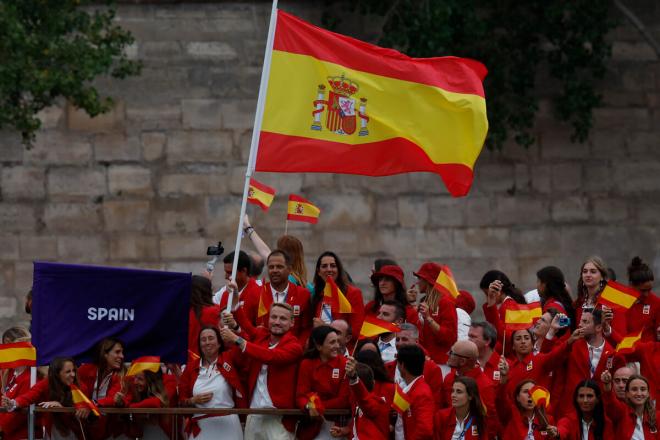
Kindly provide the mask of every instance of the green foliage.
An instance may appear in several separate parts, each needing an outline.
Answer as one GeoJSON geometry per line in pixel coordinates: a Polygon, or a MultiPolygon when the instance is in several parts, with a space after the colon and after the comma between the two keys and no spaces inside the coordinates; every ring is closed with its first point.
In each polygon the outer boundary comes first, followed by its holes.
{"type": "Polygon", "coordinates": [[[108,111],[112,105],[111,98],[101,96],[91,83],[99,75],[109,74],[117,79],[140,73],[140,62],[128,60],[123,49],[134,41],[130,33],[113,23],[115,12],[112,8],[84,8],[80,1],[72,0],[0,0],[0,95],[0,128],[9,127],[21,132],[25,143],[29,146],[41,124],[36,116],[39,111],[53,104],[58,97],[63,97],[92,116],[108,111]]]}
{"type": "Polygon", "coordinates": [[[486,144],[490,148],[500,148],[511,135],[518,144],[527,147],[534,143],[533,126],[541,95],[552,97],[556,116],[560,121],[569,122],[573,129],[572,141],[584,142],[587,138],[592,124],[592,110],[602,102],[595,83],[604,76],[611,49],[604,36],[616,25],[608,16],[610,5],[608,0],[357,0],[338,5],[336,1],[328,2],[323,21],[331,26],[341,22],[341,11],[356,10],[372,18],[381,17],[383,24],[378,44],[397,49],[413,57],[430,57],[451,55],[478,59],[490,70],[485,82],[490,129],[486,144]]]}

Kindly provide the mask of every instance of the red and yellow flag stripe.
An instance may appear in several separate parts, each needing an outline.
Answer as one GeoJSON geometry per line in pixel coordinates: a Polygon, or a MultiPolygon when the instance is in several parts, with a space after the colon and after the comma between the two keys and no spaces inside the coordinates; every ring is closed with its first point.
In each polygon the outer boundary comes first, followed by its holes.
{"type": "Polygon", "coordinates": [[[364,320],[360,331],[359,338],[369,338],[377,336],[381,334],[386,333],[399,332],[400,328],[395,324],[388,322],[372,316],[367,316],[364,320]]]}
{"type": "Polygon", "coordinates": [[[287,220],[310,223],[314,224],[318,222],[321,210],[308,200],[300,196],[292,194],[289,197],[287,212],[287,220]]]}
{"type": "Polygon", "coordinates": [[[634,352],[636,344],[640,341],[643,331],[640,331],[638,334],[625,336],[617,345],[615,351],[620,354],[626,354],[634,352]]]}
{"type": "MultiPolygon", "coordinates": [[[[481,150],[488,128],[482,81],[486,74],[486,67],[475,61],[453,57],[414,59],[393,50],[375,46],[316,27],[279,10],[265,108],[256,167],[257,171],[294,172],[326,172],[380,176],[419,171],[433,172],[441,175],[452,196],[467,195],[473,178],[472,168],[481,150]],[[327,79],[345,77],[359,86],[353,97],[356,113],[364,103],[368,119],[368,135],[342,135],[328,129],[311,130],[313,104],[322,85],[328,94],[332,91],[327,79]]],[[[322,120],[324,124],[329,110],[325,109],[322,120]]]]}
{"type": "Polygon", "coordinates": [[[262,210],[267,211],[272,203],[276,193],[275,189],[264,184],[252,178],[250,180],[249,191],[247,201],[260,207],[262,210]]]}
{"type": "Polygon", "coordinates": [[[352,306],[341,290],[330,276],[328,275],[323,292],[324,296],[324,302],[330,305],[332,314],[352,313],[352,306]]]}
{"type": "Polygon", "coordinates": [[[155,372],[159,371],[161,365],[160,362],[160,357],[156,356],[146,356],[135,359],[126,374],[127,377],[133,376],[141,372],[146,371],[150,371],[155,372]]]}
{"type": "Polygon", "coordinates": [[[636,302],[640,295],[640,292],[633,288],[614,281],[609,280],[601,293],[597,301],[598,303],[610,307],[628,309],[636,302]]]}
{"type": "Polygon", "coordinates": [[[541,386],[536,385],[529,389],[529,393],[535,406],[543,407],[547,409],[550,404],[550,392],[545,388],[541,386]]]}
{"type": "Polygon", "coordinates": [[[392,408],[399,413],[402,414],[404,413],[410,408],[411,404],[406,393],[403,390],[398,383],[395,386],[395,391],[392,403],[392,408]]]}
{"type": "Polygon", "coordinates": [[[520,304],[510,305],[505,311],[505,328],[508,330],[521,330],[526,329],[532,326],[535,320],[542,316],[542,308],[540,302],[535,302],[528,304],[520,304]]]}
{"type": "Polygon", "coordinates": [[[29,342],[14,342],[16,343],[2,344],[0,346],[0,369],[16,368],[22,366],[36,366],[36,348],[29,342]]]}
{"type": "Polygon", "coordinates": [[[70,386],[72,394],[72,398],[73,404],[75,408],[85,408],[89,409],[92,413],[98,417],[100,414],[98,408],[75,384],[71,384],[70,386]]]}
{"type": "Polygon", "coordinates": [[[448,266],[442,266],[437,278],[434,286],[438,291],[448,295],[451,299],[455,301],[460,295],[460,293],[454,279],[451,271],[448,266]]]}

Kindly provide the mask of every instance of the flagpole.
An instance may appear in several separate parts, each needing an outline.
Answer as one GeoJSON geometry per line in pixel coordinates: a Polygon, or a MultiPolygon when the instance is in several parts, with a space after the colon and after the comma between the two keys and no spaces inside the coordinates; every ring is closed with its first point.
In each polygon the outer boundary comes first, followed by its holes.
{"type": "MultiPolygon", "coordinates": [[[[28,415],[28,440],[34,440],[35,436],[34,428],[35,422],[35,405],[33,404],[29,406],[28,415]]],[[[34,367],[30,367],[30,385],[31,387],[36,384],[37,374],[37,369],[35,365],[34,367]]]]}
{"type": "MultiPolygon", "coordinates": [[[[248,162],[246,169],[245,181],[238,226],[233,264],[232,267],[231,280],[235,280],[236,275],[244,222],[247,204],[247,199],[249,192],[250,179],[254,171],[256,160],[264,110],[270,70],[277,17],[277,0],[273,0],[271,12],[267,42],[264,58],[260,85],[251,141],[250,152],[248,162]]],[[[229,290],[229,296],[227,304],[227,312],[231,311],[234,292],[229,290]]]]}
{"type": "Polygon", "coordinates": [[[284,235],[288,235],[288,220],[289,219],[285,220],[285,228],[284,235]]]}

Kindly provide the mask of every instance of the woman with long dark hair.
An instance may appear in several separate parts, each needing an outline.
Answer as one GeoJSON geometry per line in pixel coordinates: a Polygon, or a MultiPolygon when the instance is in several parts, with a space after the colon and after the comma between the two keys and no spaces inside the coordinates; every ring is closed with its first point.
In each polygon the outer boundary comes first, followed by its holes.
{"type": "Polygon", "coordinates": [[[364,318],[364,304],[361,290],[350,284],[342,263],[338,256],[334,252],[326,251],[321,254],[317,260],[315,269],[313,295],[312,298],[312,310],[314,314],[314,325],[331,324],[333,320],[342,319],[349,323],[354,332],[359,332],[364,318]],[[326,281],[329,276],[345,296],[351,305],[351,313],[341,313],[333,314],[331,305],[329,301],[324,301],[324,290],[326,286],[326,281]]]}
{"type": "Polygon", "coordinates": [[[365,305],[365,316],[377,317],[378,315],[380,306],[386,301],[395,301],[400,303],[405,308],[406,322],[409,322],[419,327],[419,316],[417,310],[408,302],[407,297],[403,271],[400,266],[390,265],[386,265],[372,275],[371,280],[375,287],[374,292],[374,299],[365,305]]]}
{"type": "Polygon", "coordinates": [[[206,326],[218,327],[222,310],[220,306],[213,303],[212,281],[206,277],[193,274],[192,279],[189,318],[188,345],[188,363],[199,358],[198,345],[197,343],[199,334],[202,328],[206,326]]]}
{"type": "Polygon", "coordinates": [[[546,266],[537,272],[537,287],[541,300],[544,313],[548,308],[553,307],[570,318],[571,322],[570,326],[571,330],[576,328],[576,318],[575,311],[573,307],[573,302],[566,288],[566,283],[565,278],[562,272],[559,268],[552,266],[546,266]]]}
{"type": "Polygon", "coordinates": [[[311,332],[304,358],[300,366],[296,394],[296,402],[299,408],[306,411],[311,419],[304,420],[298,430],[298,436],[302,439],[332,439],[330,432],[337,420],[329,417],[322,418],[325,409],[345,409],[350,407],[348,397],[349,393],[348,382],[345,377],[345,369],[346,359],[339,352],[339,344],[336,331],[331,327],[323,325],[314,328],[311,332]]]}
{"type": "Polygon", "coordinates": [[[497,270],[490,270],[483,275],[480,284],[480,288],[486,296],[486,302],[482,305],[485,319],[489,322],[496,328],[498,335],[498,346],[494,349],[501,352],[501,347],[504,340],[504,326],[506,311],[512,306],[516,304],[525,304],[526,302],[522,292],[511,282],[509,278],[504,272],[497,270]]]}
{"type": "Polygon", "coordinates": [[[394,395],[394,382],[389,374],[385,365],[382,360],[378,347],[374,344],[375,350],[367,349],[360,350],[356,348],[355,358],[357,362],[367,365],[371,368],[374,384],[372,392],[383,399],[387,402],[391,403],[394,395]]]}
{"type": "MultiPolygon", "coordinates": [[[[13,399],[2,395],[2,406],[10,411],[20,408],[24,408],[32,404],[37,404],[44,408],[73,407],[73,401],[71,387],[72,383],[77,385],[75,365],[73,359],[58,357],[51,362],[47,378],[40,381],[29,390],[13,399]]],[[[75,416],[70,413],[46,413],[42,419],[48,438],[52,440],[66,440],[83,439],[81,424],[77,419],[87,419],[90,410],[84,409],[78,409],[75,416]]]]}
{"type": "Polygon", "coordinates": [[[629,377],[625,390],[625,402],[619,401],[612,391],[612,374],[607,370],[602,373],[601,378],[603,385],[605,409],[607,415],[615,426],[616,440],[656,440],[658,436],[658,411],[652,402],[648,380],[644,377],[636,374],[629,377]]]}
{"type": "MultiPolygon", "coordinates": [[[[190,361],[181,377],[179,386],[180,404],[184,406],[204,408],[247,408],[246,393],[234,365],[237,354],[236,347],[226,350],[218,327],[204,327],[199,334],[197,343],[201,359],[190,361]]],[[[203,440],[218,439],[218,433],[222,433],[222,437],[231,440],[242,440],[243,434],[238,415],[213,415],[192,416],[186,423],[187,439],[203,440]]]]}
{"type": "Polygon", "coordinates": [[[600,388],[597,382],[590,379],[586,379],[577,384],[573,394],[573,404],[574,410],[558,421],[557,426],[558,431],[562,440],[614,440],[614,432],[610,420],[606,417],[600,388]]]}
{"type": "Polygon", "coordinates": [[[451,407],[438,410],[435,414],[434,420],[435,432],[434,440],[452,440],[458,438],[465,440],[486,440],[488,436],[486,425],[486,415],[484,411],[485,406],[481,400],[475,379],[465,376],[457,376],[452,386],[451,397],[451,407]]]}
{"type": "Polygon", "coordinates": [[[660,324],[660,298],[652,292],[654,281],[654,274],[650,266],[645,263],[640,257],[634,257],[628,267],[628,278],[631,287],[638,291],[640,295],[635,303],[626,311],[626,333],[618,336],[623,337],[630,334],[636,334],[642,331],[642,341],[654,341],[656,338],[656,329],[660,324]]]}

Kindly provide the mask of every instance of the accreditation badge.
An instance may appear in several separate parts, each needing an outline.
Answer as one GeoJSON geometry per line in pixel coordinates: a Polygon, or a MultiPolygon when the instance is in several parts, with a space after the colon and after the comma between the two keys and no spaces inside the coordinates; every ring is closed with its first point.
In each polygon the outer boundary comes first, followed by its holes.
{"type": "Polygon", "coordinates": [[[648,304],[644,305],[642,312],[645,315],[649,315],[650,313],[650,306],[651,305],[648,304]]]}
{"type": "Polygon", "coordinates": [[[478,428],[478,427],[473,425],[471,428],[471,433],[473,437],[479,437],[478,428]]]}
{"type": "Polygon", "coordinates": [[[226,362],[224,362],[223,367],[228,373],[231,369],[231,366],[226,362]]]}
{"type": "Polygon", "coordinates": [[[613,357],[610,356],[607,358],[606,367],[608,370],[612,369],[613,365],[613,357]]]}
{"type": "Polygon", "coordinates": [[[300,314],[300,306],[298,305],[294,305],[293,308],[293,315],[295,316],[299,316],[300,314]]]}
{"type": "Polygon", "coordinates": [[[336,368],[332,370],[332,379],[338,379],[340,374],[340,370],[337,368],[336,368]]]}
{"type": "Polygon", "coordinates": [[[498,371],[493,371],[493,380],[496,381],[500,381],[501,377],[500,376],[500,372],[498,371]]]}
{"type": "Polygon", "coordinates": [[[527,364],[526,369],[528,371],[534,370],[533,369],[533,361],[531,361],[527,364]]]}

